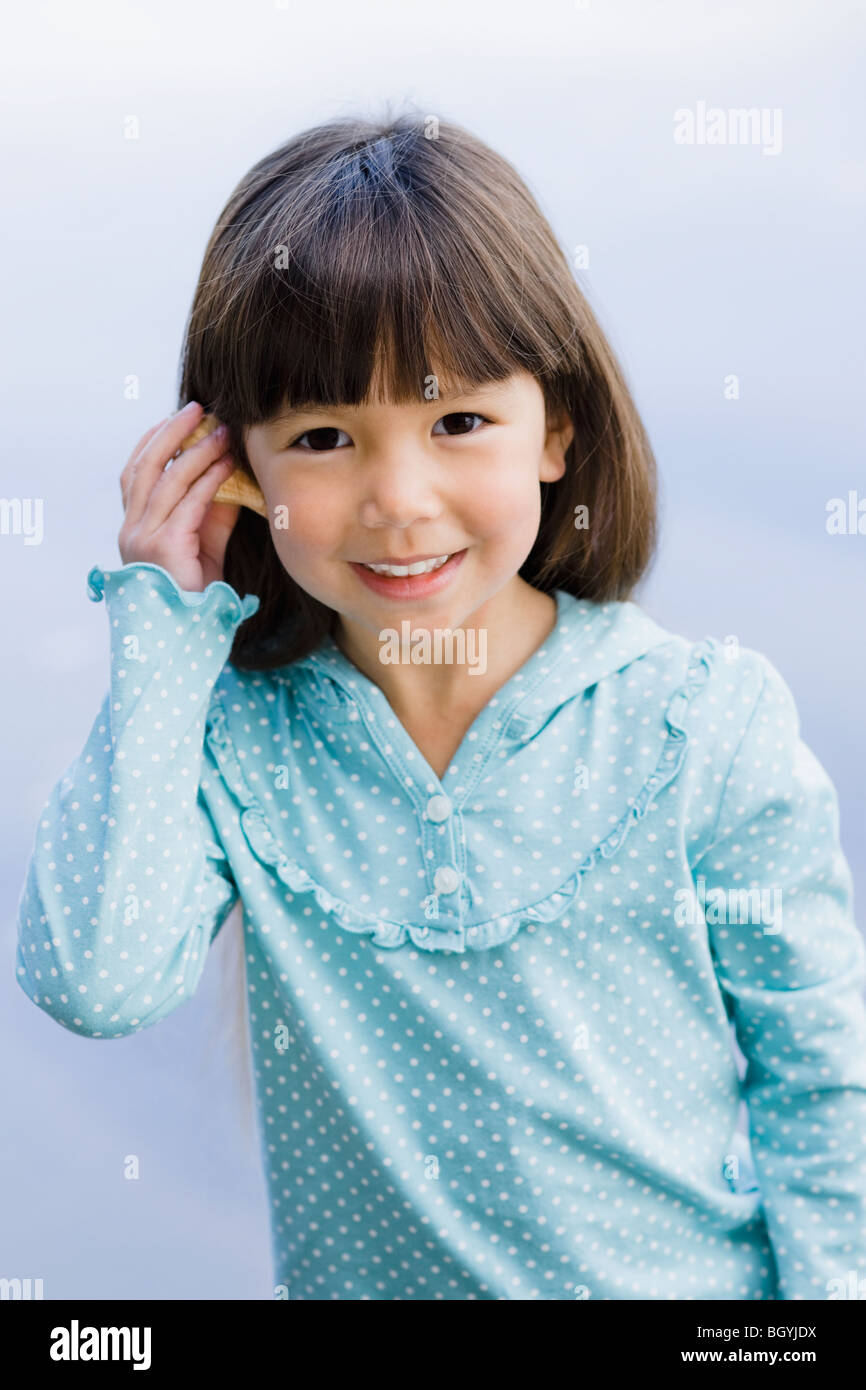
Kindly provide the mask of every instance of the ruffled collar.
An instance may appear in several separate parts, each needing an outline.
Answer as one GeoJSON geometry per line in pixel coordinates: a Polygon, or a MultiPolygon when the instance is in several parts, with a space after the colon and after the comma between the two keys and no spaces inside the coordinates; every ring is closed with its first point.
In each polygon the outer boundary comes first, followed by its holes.
{"type": "MultiPolygon", "coordinates": [[[[467,733],[475,744],[488,726],[497,731],[507,723],[507,735],[531,737],[564,702],[669,640],[672,636],[633,601],[599,603],[556,589],[552,594],[557,606],[557,620],[546,640],[496,692],[467,733]]],[[[349,714],[358,701],[381,720],[394,715],[383,691],[344,654],[330,635],[326,636],[311,654],[274,674],[279,679],[305,682],[307,696],[326,707],[333,718],[336,711],[349,714]]]]}
{"type": "MultiPolygon", "coordinates": [[[[312,726],[312,738],[339,736],[339,724],[355,722],[356,735],[310,757],[319,778],[347,776],[342,759],[358,757],[353,777],[363,802],[365,761],[373,747],[416,817],[423,837],[418,862],[430,868],[429,898],[412,906],[384,888],[375,907],[361,882],[354,891],[333,873],[327,883],[316,876],[321,867],[305,841],[287,840],[286,825],[261,799],[272,770],[264,748],[237,754],[229,709],[240,709],[229,672],[217,686],[207,720],[208,740],[224,778],[241,809],[240,824],[254,852],[296,894],[312,893],[319,907],[346,930],[368,936],[377,947],[396,948],[408,943],[427,951],[480,951],[508,942],[526,923],[553,921],[580,896],[582,880],[601,861],[618,854],[632,827],[650,811],[662,789],[679,774],[688,746],[687,711],[694,696],[708,678],[714,659],[714,638],[690,645],[666,631],[632,602],[597,604],[556,590],[557,623],[545,642],[503,686],[472,725],[441,782],[423,759],[382,692],[328,639],[302,660],[268,675],[293,687],[287,694],[300,718],[312,699],[317,717],[312,726]],[[564,759],[557,725],[546,728],[564,704],[664,644],[673,642],[687,654],[686,671],[668,692],[660,713],[662,740],[656,749],[651,738],[629,761],[624,784],[593,790],[600,804],[569,848],[555,850],[551,868],[562,865],[561,875],[545,888],[536,865],[550,846],[550,828],[521,805],[536,769],[564,759]],[[519,840],[526,870],[523,903],[515,902],[511,890],[474,879],[469,852],[482,828],[501,865],[519,840]],[[442,897],[432,870],[443,850],[437,837],[441,821],[458,810],[469,828],[468,839],[453,843],[464,878],[459,900],[446,883],[442,897]],[[494,768],[510,766],[511,798],[498,799],[505,784],[494,768]]],[[[297,786],[295,816],[302,818],[306,777],[297,786]]],[[[324,831],[317,811],[310,824],[310,839],[324,831]]],[[[358,831],[366,838],[363,805],[356,813],[358,831]]],[[[680,669],[680,656],[670,652],[666,670],[680,669]]],[[[610,737],[617,739],[616,717],[610,723],[610,737]]],[[[571,789],[566,785],[558,795],[567,801],[571,789]]],[[[492,857],[485,878],[495,877],[492,857]]],[[[609,691],[600,708],[611,709],[609,691]]]]}

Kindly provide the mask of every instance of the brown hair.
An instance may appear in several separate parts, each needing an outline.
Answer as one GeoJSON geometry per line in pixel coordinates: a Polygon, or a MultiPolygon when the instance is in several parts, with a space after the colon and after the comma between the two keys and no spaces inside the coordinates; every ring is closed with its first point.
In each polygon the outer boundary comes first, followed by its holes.
{"type": "MultiPolygon", "coordinates": [[[[626,599],[650,563],[656,541],[656,473],[653,452],[620,368],[540,208],[511,164],[458,124],[428,116],[389,116],[379,121],[345,117],[305,130],[257,162],[233,191],[208,242],[185,333],[177,404],[196,399],[230,426],[229,446],[238,465],[253,477],[243,442],[243,428],[265,422],[286,405],[362,405],[375,377],[381,400],[402,404],[420,399],[434,369],[447,375],[450,389],[466,390],[526,370],[536,378],[544,394],[548,423],[570,417],[575,430],[562,480],[542,484],[540,530],[519,575],[543,593],[559,589],[598,601],[626,599]],[[576,528],[575,508],[588,507],[589,527],[576,528]]],[[[230,660],[243,669],[272,669],[307,655],[334,626],[337,614],[301,589],[287,574],[270,539],[267,520],[243,507],[226,550],[224,577],[240,594],[258,594],[260,607],[236,632],[230,660]]]]}

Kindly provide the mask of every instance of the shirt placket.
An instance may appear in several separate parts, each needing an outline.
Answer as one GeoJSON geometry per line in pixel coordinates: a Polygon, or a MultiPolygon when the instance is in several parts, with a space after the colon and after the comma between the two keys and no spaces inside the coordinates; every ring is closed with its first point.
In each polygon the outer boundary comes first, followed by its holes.
{"type": "Polygon", "coordinates": [[[543,668],[527,686],[504,704],[491,702],[479,715],[451,761],[444,784],[429,765],[375,683],[348,677],[339,664],[326,671],[328,679],[316,681],[321,693],[326,694],[326,704],[342,706],[342,718],[363,723],[368,736],[411,804],[420,830],[427,891],[419,901],[413,924],[414,934],[423,940],[435,934],[450,949],[465,950],[467,923],[475,897],[468,872],[464,822],[461,810],[506,735],[524,736],[533,723],[518,711],[546,674],[543,668]]]}

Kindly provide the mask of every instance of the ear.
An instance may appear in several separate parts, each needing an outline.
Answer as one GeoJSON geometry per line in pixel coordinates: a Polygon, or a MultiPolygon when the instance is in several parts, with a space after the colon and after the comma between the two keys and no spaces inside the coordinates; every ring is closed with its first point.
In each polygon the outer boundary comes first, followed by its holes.
{"type": "Polygon", "coordinates": [[[564,475],[566,466],[565,454],[576,434],[570,415],[563,413],[547,431],[539,468],[539,481],[549,482],[556,481],[564,475]]]}

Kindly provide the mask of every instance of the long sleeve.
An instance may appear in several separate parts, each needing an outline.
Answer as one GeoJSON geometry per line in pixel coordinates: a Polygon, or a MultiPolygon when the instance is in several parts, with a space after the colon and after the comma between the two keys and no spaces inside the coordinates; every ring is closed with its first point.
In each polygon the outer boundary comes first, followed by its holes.
{"type": "Polygon", "coordinates": [[[692,868],[698,895],[704,908],[716,972],[747,1068],[743,1083],[750,1117],[751,1146],[778,1273],[779,1297],[785,1300],[845,1297],[853,1272],[866,1277],[866,1007],[862,996],[866,972],[866,947],[853,919],[853,883],[840,843],[838,799],[827,773],[799,736],[799,720],[791,691],[769,660],[760,656],[760,688],[726,781],[710,846],[692,868]]]}
{"type": "Polygon", "coordinates": [[[181,590],[165,569],[142,561],[107,572],[94,565],[88,576],[88,597],[105,601],[110,621],[111,659],[110,686],[82,751],[55,786],[41,815],[18,907],[17,980],[35,1005],[72,1031],[94,1038],[123,1037],[156,1023],[194,993],[201,976],[209,946],[239,896],[200,786],[208,755],[204,740],[209,695],[228,657],[236,628],[259,606],[255,594],[241,599],[226,582],[213,582],[201,593],[181,590]]]}

